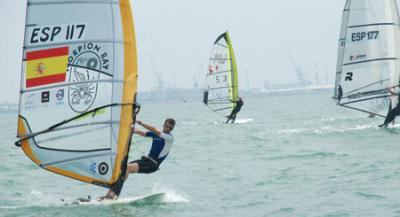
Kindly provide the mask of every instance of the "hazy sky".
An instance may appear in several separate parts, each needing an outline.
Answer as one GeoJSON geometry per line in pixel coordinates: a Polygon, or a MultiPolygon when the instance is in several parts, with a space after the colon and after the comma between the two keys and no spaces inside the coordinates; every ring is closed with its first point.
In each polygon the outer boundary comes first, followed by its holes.
{"type": "MultiPolygon", "coordinates": [[[[345,0],[292,0],[286,1],[264,0],[132,0],[136,28],[139,62],[139,91],[150,90],[156,86],[156,72],[170,86],[175,82],[177,87],[187,88],[192,87],[194,77],[199,77],[201,83],[203,82],[212,45],[217,36],[226,30],[229,30],[236,56],[239,73],[239,88],[247,88],[247,72],[251,88],[261,88],[265,80],[275,84],[297,82],[296,74],[288,53],[289,47],[297,63],[308,76],[314,82],[316,69],[320,72],[320,80],[326,81],[325,74],[327,74],[329,82],[333,83],[336,65],[337,43],[343,7],[345,0]]],[[[0,0],[0,62],[2,78],[0,80],[0,102],[8,101],[17,102],[20,82],[21,61],[26,2],[22,0],[0,0]]]]}

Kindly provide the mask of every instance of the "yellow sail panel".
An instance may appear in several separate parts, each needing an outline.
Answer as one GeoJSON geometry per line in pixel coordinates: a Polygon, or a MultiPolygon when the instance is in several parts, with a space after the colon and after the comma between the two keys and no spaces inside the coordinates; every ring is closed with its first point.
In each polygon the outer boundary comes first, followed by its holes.
{"type": "MultiPolygon", "coordinates": [[[[125,103],[131,103],[135,101],[134,97],[137,91],[137,65],[136,42],[134,30],[133,17],[131,12],[130,5],[128,0],[121,0],[120,4],[123,28],[124,42],[125,40],[124,49],[124,79],[125,81],[123,89],[123,97],[122,101],[125,103]]],[[[130,135],[131,131],[130,127],[133,123],[133,115],[132,106],[126,106],[122,108],[120,120],[121,120],[120,127],[119,137],[118,141],[118,152],[115,166],[114,171],[112,178],[112,182],[116,182],[124,166],[121,165],[128,152],[130,135]]]]}
{"type": "MultiPolygon", "coordinates": [[[[38,164],[40,164],[40,160],[35,156],[31,148],[31,144],[29,144],[29,140],[23,140],[21,143],[21,147],[26,155],[35,163],[38,164]]],[[[18,135],[27,135],[27,128],[25,124],[23,119],[20,116],[18,119],[18,135]]]]}
{"type": "Polygon", "coordinates": [[[77,173],[74,173],[70,171],[61,169],[57,167],[53,166],[45,166],[44,169],[48,170],[55,173],[68,177],[81,181],[85,182],[92,183],[102,184],[106,186],[112,184],[112,182],[104,182],[104,180],[102,180],[94,179],[93,177],[89,177],[81,175],[77,173]]]}
{"type": "Polygon", "coordinates": [[[238,73],[235,55],[234,52],[230,37],[229,36],[228,31],[227,33],[227,39],[229,46],[229,52],[231,60],[230,62],[231,64],[231,74],[230,78],[231,86],[231,98],[232,100],[236,100],[238,97],[238,73]]]}

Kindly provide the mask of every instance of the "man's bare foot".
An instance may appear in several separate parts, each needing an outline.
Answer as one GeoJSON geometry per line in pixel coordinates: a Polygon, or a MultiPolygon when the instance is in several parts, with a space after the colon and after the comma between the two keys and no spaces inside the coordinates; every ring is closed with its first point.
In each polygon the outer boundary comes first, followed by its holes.
{"type": "Polygon", "coordinates": [[[116,194],[111,190],[109,190],[107,194],[104,196],[98,198],[97,201],[101,201],[105,199],[112,200],[116,200],[118,199],[118,195],[116,194]]]}

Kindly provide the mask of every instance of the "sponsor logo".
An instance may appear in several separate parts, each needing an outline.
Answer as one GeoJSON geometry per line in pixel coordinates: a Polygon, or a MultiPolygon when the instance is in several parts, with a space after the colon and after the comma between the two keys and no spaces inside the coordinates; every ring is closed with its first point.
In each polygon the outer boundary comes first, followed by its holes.
{"type": "Polygon", "coordinates": [[[379,31],[368,31],[366,32],[356,32],[351,34],[351,38],[352,42],[357,42],[367,40],[373,40],[378,39],[379,33],[379,31]]]}
{"type": "Polygon", "coordinates": [[[345,81],[352,81],[353,79],[353,74],[354,76],[353,72],[347,72],[346,74],[345,81]]]}
{"type": "Polygon", "coordinates": [[[64,89],[59,89],[57,93],[56,94],[57,101],[58,100],[60,101],[64,99],[64,89]]]}
{"type": "Polygon", "coordinates": [[[103,175],[107,174],[107,173],[109,169],[109,167],[107,163],[103,162],[99,164],[98,170],[101,175],[103,175]]]}
{"type": "Polygon", "coordinates": [[[91,164],[90,163],[89,169],[91,172],[95,174],[96,172],[97,166],[95,162],[91,164]]]}
{"type": "Polygon", "coordinates": [[[35,93],[30,93],[32,94],[28,94],[25,98],[25,108],[26,110],[33,109],[38,107],[36,102],[38,101],[35,93]]]}
{"type": "Polygon", "coordinates": [[[64,105],[64,101],[65,91],[64,89],[60,89],[56,92],[55,97],[57,99],[56,101],[56,105],[64,105]]]}
{"type": "Polygon", "coordinates": [[[227,59],[227,55],[225,54],[220,53],[216,53],[215,55],[214,53],[213,63],[216,64],[225,64],[225,63],[227,59]]]}
{"type": "Polygon", "coordinates": [[[106,72],[109,70],[110,64],[108,54],[101,46],[94,43],[88,43],[77,46],[72,52],[72,55],[70,55],[68,60],[70,67],[68,68],[69,76],[69,81],[71,84],[68,88],[68,101],[72,110],[78,113],[83,113],[91,107],[95,101],[97,93],[98,83],[101,74],[110,75],[106,72]]]}
{"type": "Polygon", "coordinates": [[[367,58],[367,55],[365,54],[360,54],[358,55],[350,55],[349,60],[352,61],[357,61],[362,60],[367,58]]]}
{"type": "Polygon", "coordinates": [[[45,91],[41,93],[41,101],[42,103],[46,103],[50,102],[50,91],[45,91]]]}

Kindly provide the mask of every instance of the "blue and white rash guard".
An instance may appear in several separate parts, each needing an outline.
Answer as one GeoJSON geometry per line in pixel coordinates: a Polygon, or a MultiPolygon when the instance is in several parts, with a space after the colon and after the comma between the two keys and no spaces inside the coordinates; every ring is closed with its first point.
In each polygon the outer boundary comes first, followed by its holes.
{"type": "Polygon", "coordinates": [[[168,134],[161,132],[159,137],[154,133],[150,131],[146,132],[146,137],[152,137],[153,139],[152,145],[148,156],[155,160],[160,164],[166,158],[170,151],[171,147],[173,143],[173,136],[170,134],[168,134]]]}

